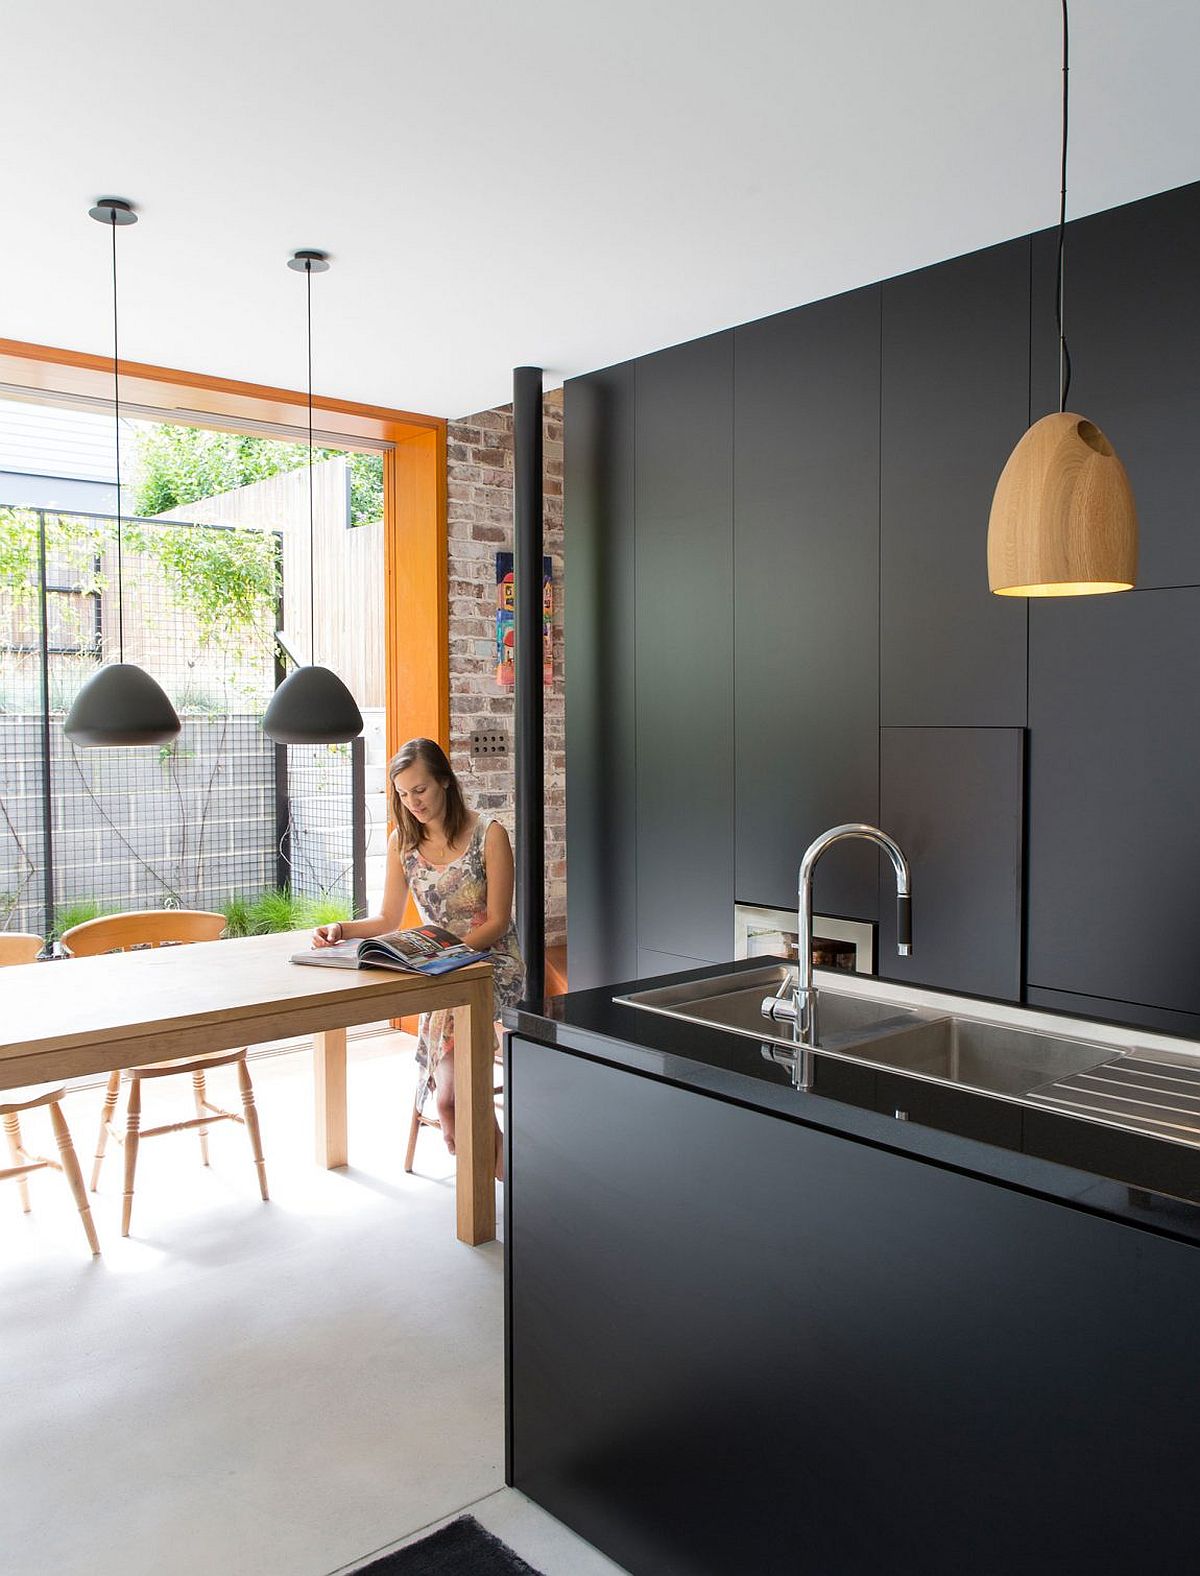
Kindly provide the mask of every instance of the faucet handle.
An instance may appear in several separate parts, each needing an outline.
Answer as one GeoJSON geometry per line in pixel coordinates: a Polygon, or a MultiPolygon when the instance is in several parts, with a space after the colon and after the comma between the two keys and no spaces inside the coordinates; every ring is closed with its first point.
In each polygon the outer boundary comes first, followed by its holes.
{"type": "Polygon", "coordinates": [[[901,956],[908,956],[911,952],[911,894],[904,893],[897,896],[896,922],[897,934],[897,950],[901,956]]]}

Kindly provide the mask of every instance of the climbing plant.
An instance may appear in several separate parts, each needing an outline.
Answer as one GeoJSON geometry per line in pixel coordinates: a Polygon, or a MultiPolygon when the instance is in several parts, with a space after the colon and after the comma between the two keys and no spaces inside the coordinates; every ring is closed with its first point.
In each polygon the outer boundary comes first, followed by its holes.
{"type": "Polygon", "coordinates": [[[231,636],[270,627],[279,589],[274,533],[246,529],[133,523],[125,526],[125,541],[131,549],[155,559],[166,573],[180,608],[194,616],[201,639],[227,645],[231,636]]]}

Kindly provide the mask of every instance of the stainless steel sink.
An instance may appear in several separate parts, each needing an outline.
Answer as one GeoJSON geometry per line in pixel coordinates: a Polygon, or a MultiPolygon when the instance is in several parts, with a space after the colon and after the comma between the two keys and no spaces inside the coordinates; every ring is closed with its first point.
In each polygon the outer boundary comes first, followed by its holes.
{"type": "MultiPolygon", "coordinates": [[[[1115,1047],[984,1021],[957,1017],[821,988],[819,998],[819,1050],[838,1057],[1011,1099],[1098,1067],[1120,1054],[1115,1047]]],[[[632,993],[613,999],[623,1004],[794,1049],[790,1027],[765,1019],[761,1004],[787,977],[794,981],[796,971],[778,963],[757,969],[729,972],[704,979],[632,993]]]]}
{"type": "Polygon", "coordinates": [[[986,1093],[1014,1098],[1024,1096],[1035,1088],[1099,1066],[1116,1056],[1116,1048],[993,1023],[949,1017],[905,1028],[861,1047],[843,1046],[836,1053],[905,1073],[986,1093]]]}
{"type": "MultiPolygon", "coordinates": [[[[795,1046],[790,1028],[764,1018],[762,1011],[763,998],[774,993],[785,978],[795,979],[795,969],[779,964],[614,997],[615,1002],[751,1037],[756,1041],[795,1046]]],[[[922,1026],[932,1026],[940,1020],[932,1013],[822,989],[820,993],[820,1048],[835,1051],[922,1026]]]]}

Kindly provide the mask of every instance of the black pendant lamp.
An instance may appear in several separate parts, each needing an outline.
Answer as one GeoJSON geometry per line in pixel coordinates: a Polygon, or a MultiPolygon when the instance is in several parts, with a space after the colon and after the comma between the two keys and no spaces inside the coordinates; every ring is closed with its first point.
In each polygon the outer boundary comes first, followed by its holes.
{"type": "MultiPolygon", "coordinates": [[[[263,717],[263,730],[279,744],[331,744],[348,742],[362,734],[363,719],[356,701],[343,681],[328,668],[314,664],[296,668],[276,690],[263,717]]],[[[315,657],[315,561],[311,280],[313,273],[327,271],[330,265],[327,255],[319,251],[299,250],[288,261],[287,267],[306,275],[307,305],[308,443],[309,450],[310,624],[310,648],[315,657]]]]}
{"type": "Polygon", "coordinates": [[[180,731],[180,719],[163,689],[140,667],[124,662],[123,639],[122,507],[120,460],[120,429],[116,228],[137,223],[137,217],[128,201],[105,196],[89,210],[90,218],[110,226],[112,239],[114,423],[115,432],[117,514],[116,523],[118,663],[102,666],[78,693],[64,721],[64,732],[74,745],[85,747],[113,747],[159,745],[175,740],[180,731]]]}

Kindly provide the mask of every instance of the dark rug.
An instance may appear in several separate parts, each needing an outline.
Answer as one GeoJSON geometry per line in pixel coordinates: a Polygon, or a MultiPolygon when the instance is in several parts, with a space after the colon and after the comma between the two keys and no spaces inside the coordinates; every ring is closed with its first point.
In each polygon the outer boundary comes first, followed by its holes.
{"type": "Polygon", "coordinates": [[[469,1515],[457,1519],[435,1533],[362,1568],[356,1576],[540,1576],[535,1570],[469,1515]]]}

